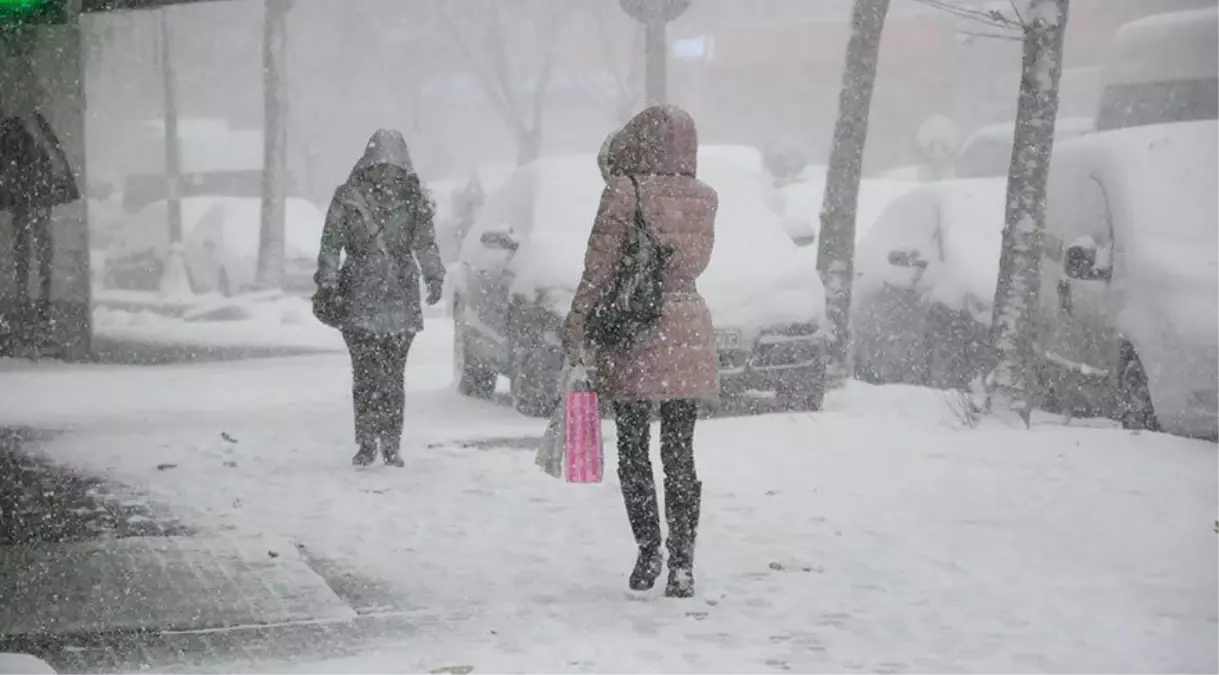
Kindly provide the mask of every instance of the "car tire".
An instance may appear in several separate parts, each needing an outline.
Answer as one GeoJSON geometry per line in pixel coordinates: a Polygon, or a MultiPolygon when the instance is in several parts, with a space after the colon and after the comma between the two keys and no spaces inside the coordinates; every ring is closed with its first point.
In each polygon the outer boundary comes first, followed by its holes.
{"type": "Polygon", "coordinates": [[[463,396],[486,399],[490,399],[494,396],[497,374],[494,369],[490,369],[478,362],[477,357],[473,354],[467,339],[467,329],[462,321],[463,307],[460,298],[454,302],[454,320],[453,357],[454,378],[458,393],[463,396]]]}
{"type": "Polygon", "coordinates": [[[561,395],[558,389],[559,374],[547,366],[547,360],[538,353],[525,347],[514,350],[513,363],[513,374],[511,380],[511,390],[513,406],[516,411],[526,416],[545,418],[551,415],[560,402],[561,395]]]}
{"type": "Polygon", "coordinates": [[[1156,431],[1159,429],[1155,414],[1146,372],[1132,346],[1127,344],[1122,347],[1121,371],[1119,375],[1117,405],[1117,418],[1124,429],[1156,431]]]}
{"type": "Polygon", "coordinates": [[[815,370],[799,380],[780,384],[776,393],[780,405],[787,410],[816,412],[822,409],[824,402],[826,387],[826,368],[823,360],[815,370]]]}

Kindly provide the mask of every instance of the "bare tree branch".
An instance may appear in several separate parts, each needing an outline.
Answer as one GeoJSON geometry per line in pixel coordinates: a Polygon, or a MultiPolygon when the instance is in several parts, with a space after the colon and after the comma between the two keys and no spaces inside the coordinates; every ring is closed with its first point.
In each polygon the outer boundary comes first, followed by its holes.
{"type": "Polygon", "coordinates": [[[465,38],[446,8],[447,4],[444,0],[435,0],[436,11],[447,31],[453,39],[468,66],[483,87],[484,92],[504,119],[515,126],[520,122],[516,118],[517,113],[503,96],[501,91],[482,67],[473,50],[465,38]]]}
{"type": "Polygon", "coordinates": [[[1013,13],[1017,18],[1018,22],[1023,26],[1028,26],[1018,7],[1015,0],[1009,0],[1009,4],[1011,7],[1013,13]]]}
{"type": "Polygon", "coordinates": [[[532,161],[540,148],[541,126],[545,101],[551,83],[559,36],[572,5],[565,3],[545,2],[535,3],[517,2],[505,9],[504,3],[473,0],[435,0],[434,4],[448,33],[452,36],[462,56],[489,98],[515,137],[518,145],[518,162],[532,161]],[[528,67],[536,67],[532,77],[526,77],[521,64],[521,54],[528,51],[535,55],[537,60],[528,67]],[[527,45],[510,45],[509,40],[527,26],[531,29],[527,45]],[[458,20],[448,10],[455,5],[466,10],[458,20]],[[476,24],[473,37],[466,35],[461,26],[476,24]],[[531,83],[534,88],[529,98],[521,89],[531,83]],[[523,13],[523,21],[518,25],[512,19],[523,13]]]}
{"type": "Polygon", "coordinates": [[[958,18],[983,24],[992,28],[1023,31],[1024,25],[1023,19],[1017,11],[1017,19],[1008,17],[998,10],[986,10],[967,7],[950,0],[914,0],[926,6],[949,14],[958,18]]]}

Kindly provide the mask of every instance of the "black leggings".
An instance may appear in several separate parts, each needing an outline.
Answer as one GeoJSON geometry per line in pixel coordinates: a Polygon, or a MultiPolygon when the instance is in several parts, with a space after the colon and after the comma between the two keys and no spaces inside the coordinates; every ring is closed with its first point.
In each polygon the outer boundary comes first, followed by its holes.
{"type": "Polygon", "coordinates": [[[383,335],[361,331],[348,330],[342,333],[351,357],[353,371],[352,384],[356,442],[362,448],[375,448],[375,443],[380,440],[382,451],[398,449],[402,435],[405,398],[405,366],[414,335],[409,333],[383,335]]]}
{"type": "MultiPolygon", "coordinates": [[[[650,402],[615,402],[615,412],[617,421],[619,462],[618,472],[629,519],[638,544],[642,547],[659,546],[661,538],[653,469],[649,454],[651,421],[654,405],[650,402]]],[[[665,475],[666,512],[671,523],[674,516],[684,517],[688,514],[677,513],[693,502],[698,483],[693,452],[693,439],[698,407],[694,400],[673,400],[660,403],[661,431],[661,458],[665,475]]]]}

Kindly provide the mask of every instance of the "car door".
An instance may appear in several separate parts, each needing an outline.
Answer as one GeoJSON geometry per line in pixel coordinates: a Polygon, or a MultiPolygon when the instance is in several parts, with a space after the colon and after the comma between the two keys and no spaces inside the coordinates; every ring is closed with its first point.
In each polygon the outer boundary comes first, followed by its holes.
{"type": "Polygon", "coordinates": [[[1097,176],[1076,173],[1052,183],[1047,221],[1047,237],[1042,273],[1041,310],[1045,319],[1041,336],[1041,344],[1046,361],[1057,373],[1057,379],[1066,385],[1058,394],[1073,393],[1083,398],[1075,404],[1092,407],[1100,404],[1099,396],[1107,385],[1118,345],[1115,314],[1120,302],[1121,289],[1114,285],[1113,264],[1116,245],[1107,192],[1097,176]]]}
{"type": "Polygon", "coordinates": [[[533,185],[531,172],[520,171],[492,197],[464,241],[462,258],[466,280],[466,324],[479,352],[491,362],[501,364],[508,356],[510,309],[510,290],[514,276],[512,262],[521,243],[521,238],[532,211],[533,185]]]}

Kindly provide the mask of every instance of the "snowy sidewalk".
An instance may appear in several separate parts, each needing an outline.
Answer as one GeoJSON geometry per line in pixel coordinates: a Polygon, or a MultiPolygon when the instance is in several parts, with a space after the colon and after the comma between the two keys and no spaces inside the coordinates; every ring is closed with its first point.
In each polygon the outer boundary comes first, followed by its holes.
{"type": "Polygon", "coordinates": [[[300,672],[421,671],[466,664],[481,672],[1063,672],[1214,672],[1219,667],[1215,444],[1041,420],[1029,431],[986,421],[977,429],[963,428],[940,393],[910,388],[857,385],[832,393],[825,413],[767,415],[700,422],[696,444],[705,500],[698,552],[699,597],[685,602],[624,591],[633,551],[611,458],[606,484],[569,486],[540,474],[528,449],[544,425],[493,404],[461,399],[449,390],[448,334],[431,329],[418,340],[408,371],[406,469],[351,469],[347,359],[334,355],[200,366],[0,374],[25,392],[0,401],[0,424],[10,416],[73,430],[43,446],[51,459],[123,481],[195,526],[239,536],[274,536],[300,547],[312,566],[373,584],[363,610],[394,612],[413,627],[339,658],[219,663],[201,658],[186,669],[300,672]]]}

